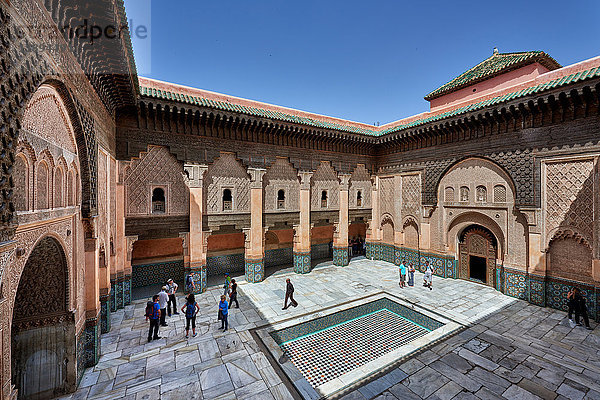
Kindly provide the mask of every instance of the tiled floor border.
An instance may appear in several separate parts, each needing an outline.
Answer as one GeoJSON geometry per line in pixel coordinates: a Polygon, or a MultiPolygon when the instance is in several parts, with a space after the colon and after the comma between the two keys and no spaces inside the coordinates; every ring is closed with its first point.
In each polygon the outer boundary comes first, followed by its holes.
{"type": "Polygon", "coordinates": [[[467,328],[469,323],[465,321],[460,322],[423,307],[418,304],[384,291],[380,291],[346,301],[328,309],[309,313],[256,327],[249,331],[295,400],[309,399],[313,400],[322,399],[338,399],[349,392],[374,380],[384,375],[397,367],[407,359],[420,353],[443,341],[467,328]],[[295,325],[374,301],[382,298],[386,298],[417,311],[429,317],[444,323],[444,325],[422,338],[403,346],[402,354],[397,354],[401,349],[393,351],[386,356],[381,357],[356,370],[367,367],[371,364],[381,363],[381,359],[386,357],[395,359],[380,367],[374,368],[368,374],[355,372],[355,377],[350,376],[353,372],[347,374],[346,378],[355,379],[339,387],[329,384],[322,385],[318,389],[326,389],[326,393],[320,393],[314,389],[290,360],[279,361],[283,355],[281,348],[271,336],[271,332],[295,325]],[[424,343],[418,343],[424,338],[428,340],[424,343]]]}

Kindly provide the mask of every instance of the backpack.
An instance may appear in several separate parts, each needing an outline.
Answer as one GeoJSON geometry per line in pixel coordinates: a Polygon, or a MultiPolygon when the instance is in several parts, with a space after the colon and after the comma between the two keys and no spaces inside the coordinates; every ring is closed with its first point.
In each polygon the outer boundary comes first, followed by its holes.
{"type": "Polygon", "coordinates": [[[192,275],[188,275],[186,279],[186,283],[188,286],[192,286],[193,282],[193,280],[192,275]]]}
{"type": "Polygon", "coordinates": [[[150,301],[148,301],[145,310],[145,317],[151,318],[153,317],[154,309],[154,302],[150,301]]]}
{"type": "Polygon", "coordinates": [[[193,318],[195,314],[196,303],[195,302],[191,304],[189,303],[186,304],[186,317],[189,318],[193,318]]]}

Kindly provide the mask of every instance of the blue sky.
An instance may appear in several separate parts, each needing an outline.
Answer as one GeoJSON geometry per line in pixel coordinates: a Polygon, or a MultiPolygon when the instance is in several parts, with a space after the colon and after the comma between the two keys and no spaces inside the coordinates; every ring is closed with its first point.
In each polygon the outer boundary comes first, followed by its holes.
{"type": "Polygon", "coordinates": [[[491,55],[495,45],[501,52],[544,50],[564,66],[600,55],[600,36],[598,32],[600,1],[467,1],[329,1],[319,0],[285,1],[125,0],[127,14],[134,27],[142,25],[148,27],[148,35],[133,36],[134,50],[140,75],[241,97],[371,124],[378,122],[382,124],[429,110],[425,95],[491,55]]]}

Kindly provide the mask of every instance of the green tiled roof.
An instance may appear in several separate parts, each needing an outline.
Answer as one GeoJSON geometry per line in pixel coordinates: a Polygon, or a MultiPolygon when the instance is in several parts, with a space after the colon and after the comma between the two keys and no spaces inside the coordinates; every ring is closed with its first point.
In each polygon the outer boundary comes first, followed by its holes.
{"type": "Polygon", "coordinates": [[[396,132],[452,117],[469,112],[503,103],[516,99],[586,80],[600,77],[600,67],[595,67],[590,69],[557,78],[553,80],[476,103],[438,114],[418,119],[408,123],[386,128],[385,126],[368,129],[340,123],[325,122],[313,118],[297,116],[278,111],[266,110],[261,108],[245,106],[223,101],[219,101],[196,96],[191,96],[145,86],[140,86],[140,95],[154,98],[174,101],[222,110],[294,123],[321,128],[331,129],[351,133],[378,136],[396,132]]]}
{"type": "Polygon", "coordinates": [[[502,73],[533,63],[538,62],[547,68],[553,70],[561,67],[552,57],[541,51],[536,51],[509,53],[497,53],[496,49],[493,55],[449,82],[425,96],[425,100],[431,100],[464,87],[468,86],[502,73]]]}
{"type": "Polygon", "coordinates": [[[500,96],[495,97],[487,100],[472,104],[439,114],[414,121],[410,123],[401,125],[391,128],[384,129],[378,133],[381,135],[391,133],[447,118],[456,116],[465,113],[492,106],[515,99],[553,89],[570,84],[600,76],[600,67],[596,67],[590,69],[557,78],[553,80],[500,96]]]}
{"type": "Polygon", "coordinates": [[[278,111],[268,110],[256,107],[245,106],[223,101],[208,99],[201,97],[180,94],[169,91],[141,86],[141,95],[162,99],[170,100],[228,111],[241,113],[261,117],[273,119],[321,128],[327,128],[352,133],[371,135],[378,135],[375,130],[337,123],[321,121],[313,118],[297,116],[278,111]]]}

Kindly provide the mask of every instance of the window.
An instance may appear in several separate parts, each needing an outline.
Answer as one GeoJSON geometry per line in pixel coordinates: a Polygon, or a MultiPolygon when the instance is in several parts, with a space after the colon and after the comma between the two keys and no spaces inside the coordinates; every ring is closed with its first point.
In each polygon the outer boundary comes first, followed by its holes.
{"type": "Polygon", "coordinates": [[[444,200],[447,202],[454,202],[454,188],[452,187],[446,187],[445,189],[445,193],[444,200]]]}
{"type": "Polygon", "coordinates": [[[224,189],[223,192],[223,211],[231,211],[232,209],[232,193],[230,189],[224,189]]]}
{"type": "Polygon", "coordinates": [[[476,201],[482,203],[487,201],[487,190],[483,185],[482,187],[481,185],[476,187],[476,201]]]}
{"type": "Polygon", "coordinates": [[[321,196],[321,208],[327,208],[327,191],[325,190],[323,190],[321,196]]]}
{"type": "Polygon", "coordinates": [[[160,188],[156,188],[153,190],[152,197],[152,213],[156,213],[158,214],[162,213],[165,213],[165,196],[164,189],[160,188]]]}
{"type": "Polygon", "coordinates": [[[358,191],[357,194],[357,207],[362,207],[362,195],[361,191],[358,191]]]}
{"type": "Polygon", "coordinates": [[[463,202],[468,202],[469,200],[469,191],[468,187],[464,186],[460,188],[460,201],[463,202]]]}
{"type": "Polygon", "coordinates": [[[284,190],[279,190],[277,196],[277,208],[280,209],[284,209],[285,207],[285,194],[284,190]]]}
{"type": "Polygon", "coordinates": [[[506,190],[505,186],[501,185],[497,185],[495,186],[494,187],[494,202],[498,203],[502,203],[506,202],[506,190]]]}

